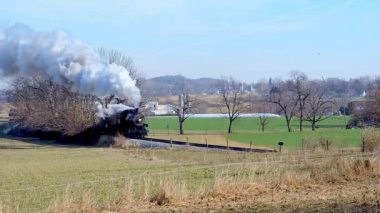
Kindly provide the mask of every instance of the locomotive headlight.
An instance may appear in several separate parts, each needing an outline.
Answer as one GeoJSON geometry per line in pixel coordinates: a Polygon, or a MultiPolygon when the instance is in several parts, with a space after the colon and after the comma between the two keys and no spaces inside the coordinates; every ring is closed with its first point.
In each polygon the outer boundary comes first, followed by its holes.
{"type": "Polygon", "coordinates": [[[136,126],[142,126],[144,123],[144,116],[140,114],[139,114],[135,116],[133,121],[136,126]]]}

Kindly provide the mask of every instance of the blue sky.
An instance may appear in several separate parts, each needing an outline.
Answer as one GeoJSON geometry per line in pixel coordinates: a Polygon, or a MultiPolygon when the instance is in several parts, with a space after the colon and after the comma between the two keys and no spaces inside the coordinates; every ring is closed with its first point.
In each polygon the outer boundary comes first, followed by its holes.
{"type": "Polygon", "coordinates": [[[171,74],[180,74],[190,77],[218,77],[229,75],[246,82],[279,77],[286,78],[290,70],[299,70],[305,72],[310,78],[337,77],[348,79],[360,76],[380,76],[380,1],[374,0],[295,0],[291,1],[279,0],[239,0],[231,1],[221,0],[217,1],[205,0],[56,0],[1,0],[0,9],[0,28],[9,27],[16,23],[23,23],[39,31],[65,30],[73,36],[98,47],[114,48],[127,53],[134,61],[137,67],[148,77],[171,74]]]}

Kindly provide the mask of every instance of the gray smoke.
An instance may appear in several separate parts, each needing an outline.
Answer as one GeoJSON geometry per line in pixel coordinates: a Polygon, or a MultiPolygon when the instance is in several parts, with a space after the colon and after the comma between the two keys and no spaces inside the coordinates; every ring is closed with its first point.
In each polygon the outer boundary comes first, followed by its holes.
{"type": "Polygon", "coordinates": [[[115,114],[120,113],[126,110],[133,109],[132,107],[127,106],[123,104],[108,104],[107,108],[104,108],[100,103],[96,103],[97,111],[97,116],[101,118],[105,118],[115,114]]]}
{"type": "Polygon", "coordinates": [[[19,24],[0,31],[0,84],[4,86],[1,79],[11,79],[20,76],[31,76],[37,73],[49,76],[57,83],[67,85],[71,84],[82,93],[103,96],[113,94],[121,98],[125,98],[136,106],[139,102],[141,98],[140,91],[135,85],[136,82],[129,76],[129,72],[124,67],[114,64],[103,64],[99,56],[96,52],[93,47],[76,39],[71,38],[68,34],[62,31],[48,32],[36,32],[27,26],[19,24]]]}

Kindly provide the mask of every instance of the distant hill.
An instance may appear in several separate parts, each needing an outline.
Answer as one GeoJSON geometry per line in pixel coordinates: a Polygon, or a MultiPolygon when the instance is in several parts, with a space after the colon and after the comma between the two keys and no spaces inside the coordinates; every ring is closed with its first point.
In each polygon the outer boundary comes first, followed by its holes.
{"type": "Polygon", "coordinates": [[[185,77],[181,75],[167,75],[165,76],[161,76],[148,79],[148,80],[153,81],[159,83],[167,84],[172,85],[174,85],[183,81],[188,81],[191,79],[188,79],[185,77]]]}
{"type": "Polygon", "coordinates": [[[187,89],[193,94],[214,94],[218,91],[215,86],[218,80],[213,78],[203,78],[195,79],[187,78],[181,75],[168,75],[164,76],[156,77],[147,79],[142,90],[142,94],[149,97],[160,96],[175,95],[179,94],[180,86],[183,82],[185,84],[187,89]]]}

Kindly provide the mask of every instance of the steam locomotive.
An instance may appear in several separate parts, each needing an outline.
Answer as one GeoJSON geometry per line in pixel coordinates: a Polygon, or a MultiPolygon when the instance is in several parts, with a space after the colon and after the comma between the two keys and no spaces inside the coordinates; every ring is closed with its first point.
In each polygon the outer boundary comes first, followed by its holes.
{"type": "Polygon", "coordinates": [[[102,130],[104,134],[111,135],[121,134],[128,138],[143,138],[147,135],[148,131],[146,127],[149,125],[145,123],[145,118],[143,114],[139,113],[139,108],[129,109],[123,111],[119,113],[116,113],[110,116],[103,119],[100,124],[102,130]]]}

